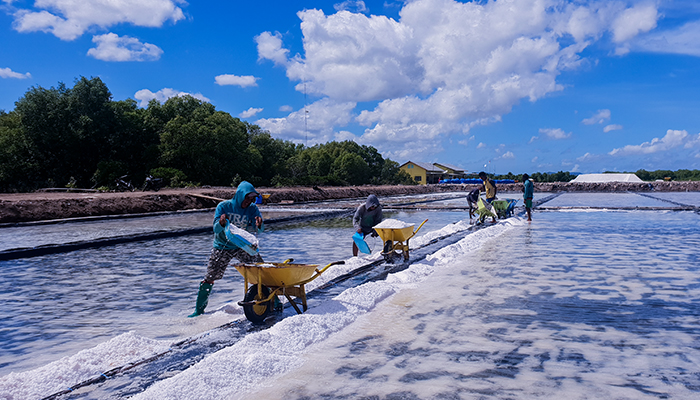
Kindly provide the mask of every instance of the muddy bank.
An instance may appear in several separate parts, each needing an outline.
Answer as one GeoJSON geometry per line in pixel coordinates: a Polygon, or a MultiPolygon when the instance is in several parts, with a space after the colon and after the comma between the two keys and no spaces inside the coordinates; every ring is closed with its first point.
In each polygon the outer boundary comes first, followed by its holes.
{"type": "MultiPolygon", "coordinates": [[[[0,224],[94,216],[117,215],[214,208],[220,199],[231,199],[235,193],[235,189],[223,187],[215,188],[191,188],[162,190],[158,192],[127,192],[123,193],[75,192],[54,192],[50,191],[30,193],[0,194],[0,224]]],[[[260,193],[269,194],[269,204],[289,204],[338,199],[363,198],[370,194],[380,196],[405,195],[461,191],[468,192],[477,185],[423,185],[418,186],[377,186],[331,187],[259,188],[260,193]]],[[[630,183],[612,182],[610,183],[535,183],[535,190],[542,192],[637,192],[700,191],[700,182],[670,182],[630,183]]],[[[499,192],[522,192],[522,183],[498,185],[499,192]]]]}

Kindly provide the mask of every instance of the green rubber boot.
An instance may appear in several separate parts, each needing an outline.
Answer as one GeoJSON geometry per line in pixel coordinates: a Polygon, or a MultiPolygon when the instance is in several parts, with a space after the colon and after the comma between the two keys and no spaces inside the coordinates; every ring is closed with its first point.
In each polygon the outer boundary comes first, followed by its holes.
{"type": "Polygon", "coordinates": [[[196,304],[195,312],[188,316],[190,318],[198,316],[204,313],[204,309],[205,309],[208,303],[208,298],[212,289],[213,283],[210,283],[202,281],[200,284],[196,304]]]}

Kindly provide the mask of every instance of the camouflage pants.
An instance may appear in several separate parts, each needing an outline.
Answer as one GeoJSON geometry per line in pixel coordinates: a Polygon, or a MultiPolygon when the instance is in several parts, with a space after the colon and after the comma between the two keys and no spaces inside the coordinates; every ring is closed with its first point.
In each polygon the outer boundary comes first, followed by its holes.
{"type": "Polygon", "coordinates": [[[231,250],[225,249],[224,250],[212,248],[208,263],[206,276],[205,276],[204,281],[213,283],[214,281],[222,278],[230,261],[234,258],[243,263],[250,263],[263,262],[262,257],[258,254],[253,257],[240,248],[231,250]]]}

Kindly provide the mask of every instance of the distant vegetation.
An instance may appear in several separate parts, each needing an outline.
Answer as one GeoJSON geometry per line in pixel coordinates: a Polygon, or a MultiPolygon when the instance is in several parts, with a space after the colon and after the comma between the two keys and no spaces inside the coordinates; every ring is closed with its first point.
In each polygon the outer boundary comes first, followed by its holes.
{"type": "MultiPolygon", "coordinates": [[[[573,175],[568,172],[559,171],[555,173],[543,173],[537,172],[529,174],[532,179],[536,182],[568,182],[574,179],[578,175],[573,175]]],[[[509,171],[506,175],[495,175],[494,178],[499,180],[504,179],[508,179],[518,181],[522,181],[522,174],[515,175],[509,171]]]]}
{"type": "Polygon", "coordinates": [[[71,89],[61,83],[55,88],[32,87],[15,104],[15,110],[8,112],[0,110],[0,192],[29,191],[44,187],[114,188],[116,179],[124,175],[134,184],[142,183],[148,174],[165,179],[168,186],[206,185],[235,186],[242,180],[247,180],[257,186],[297,185],[414,184],[408,174],[399,170],[398,163],[382,157],[375,148],[350,141],[329,143],[308,147],[273,138],[270,133],[221,111],[217,111],[214,106],[189,96],[172,98],[161,104],[153,99],[146,108],[139,108],[134,100],[113,101],[107,86],[98,78],[88,79],[82,76],[71,89]]]}
{"type": "Polygon", "coordinates": [[[692,170],[682,169],[675,171],[665,170],[647,171],[643,169],[633,172],[641,179],[645,181],[665,180],[682,181],[700,181],[700,170],[692,170]]]}

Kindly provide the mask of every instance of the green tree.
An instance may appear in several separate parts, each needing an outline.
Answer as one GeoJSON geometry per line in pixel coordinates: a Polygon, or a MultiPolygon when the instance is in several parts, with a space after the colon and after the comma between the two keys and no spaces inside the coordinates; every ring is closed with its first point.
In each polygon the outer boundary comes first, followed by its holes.
{"type": "Polygon", "coordinates": [[[36,176],[39,171],[39,167],[33,156],[31,144],[21,124],[21,118],[19,114],[15,112],[6,113],[0,110],[0,191],[8,192],[11,191],[28,191],[36,188],[36,176]]]}
{"type": "Polygon", "coordinates": [[[176,115],[166,123],[160,136],[161,166],[182,170],[192,181],[207,182],[214,185],[230,185],[236,175],[249,176],[256,166],[251,164],[251,156],[248,146],[248,140],[245,123],[225,112],[216,111],[213,105],[201,101],[191,96],[170,98],[162,107],[166,115],[176,115]]]}

